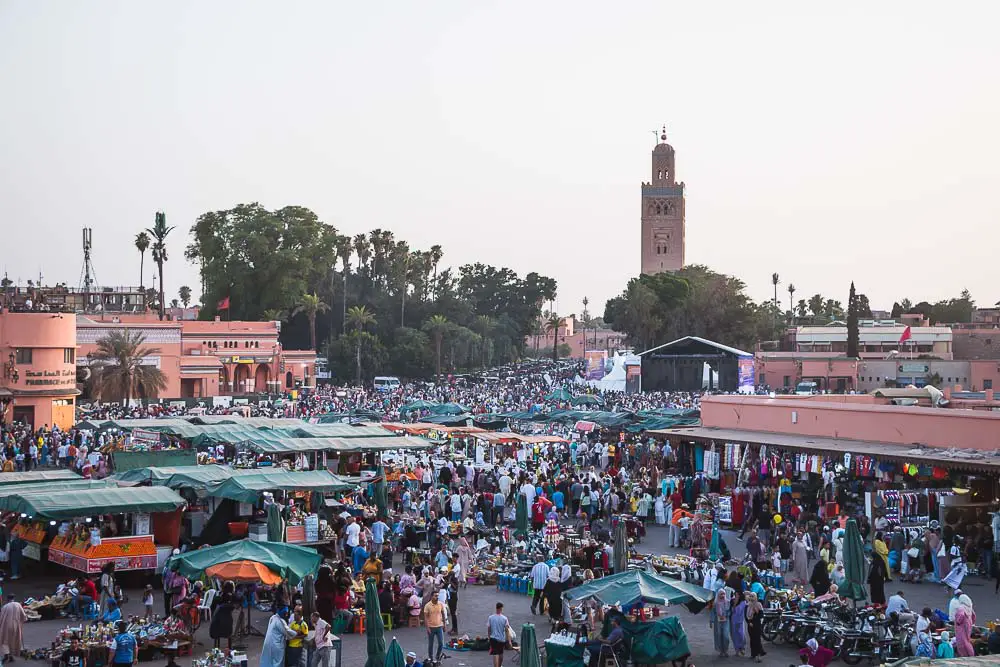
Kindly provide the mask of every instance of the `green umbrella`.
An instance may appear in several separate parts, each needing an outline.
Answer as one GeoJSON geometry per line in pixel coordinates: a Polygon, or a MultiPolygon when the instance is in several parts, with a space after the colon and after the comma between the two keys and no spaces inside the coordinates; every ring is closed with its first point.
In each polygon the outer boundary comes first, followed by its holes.
{"type": "Polygon", "coordinates": [[[524,494],[518,493],[516,508],[515,527],[515,536],[520,536],[527,537],[528,533],[528,515],[527,498],[524,494]]]}
{"type": "Polygon", "coordinates": [[[386,646],[384,638],[384,627],[374,578],[368,578],[365,583],[365,607],[366,619],[367,659],[364,667],[384,667],[386,660],[386,646]]]}
{"type": "Polygon", "coordinates": [[[604,404],[599,397],[592,395],[586,394],[584,395],[577,396],[571,399],[572,404],[577,406],[584,405],[592,405],[599,406],[604,404]]]}
{"type": "Polygon", "coordinates": [[[541,661],[536,637],[535,624],[527,623],[522,626],[520,653],[520,667],[540,667],[541,661]]]}
{"type": "Polygon", "coordinates": [[[270,503],[267,509],[267,533],[269,542],[284,542],[284,522],[281,516],[279,506],[275,503],[270,503]]]}
{"type": "Polygon", "coordinates": [[[405,667],[405,659],[404,654],[396,638],[394,637],[388,647],[385,659],[385,667],[405,667]]]}
{"type": "Polygon", "coordinates": [[[401,407],[398,411],[402,414],[413,411],[427,410],[439,405],[432,401],[420,400],[416,400],[401,407]]]}
{"type": "Polygon", "coordinates": [[[292,585],[296,585],[305,577],[316,572],[322,559],[315,549],[279,542],[261,542],[246,539],[233,541],[220,545],[193,550],[172,557],[166,562],[165,567],[193,580],[204,575],[204,571],[212,566],[235,561],[249,561],[263,564],[276,573],[292,585]]]}
{"type": "Polygon", "coordinates": [[[717,523],[713,524],[711,540],[709,551],[709,558],[716,561],[721,560],[723,556],[721,547],[720,546],[720,537],[717,523]]]}
{"type": "Polygon", "coordinates": [[[656,605],[669,605],[682,604],[693,613],[697,613],[706,606],[713,596],[712,591],[690,583],[669,579],[653,572],[633,569],[628,571],[592,580],[582,585],[567,590],[564,594],[566,600],[577,602],[591,598],[608,605],[620,605],[627,608],[641,601],[656,605]]]}
{"type": "Polygon", "coordinates": [[[379,480],[375,483],[374,494],[374,500],[377,510],[377,517],[382,520],[388,520],[388,503],[387,486],[385,478],[385,470],[383,466],[379,465],[376,472],[376,478],[379,480]]]}
{"type": "Polygon", "coordinates": [[[566,388],[561,388],[552,391],[552,392],[544,396],[545,400],[558,402],[563,401],[568,401],[572,400],[573,396],[566,388]]]}
{"type": "Polygon", "coordinates": [[[865,579],[865,563],[863,543],[859,532],[856,520],[852,519],[847,521],[846,534],[843,539],[844,556],[843,561],[846,575],[846,579],[838,589],[838,594],[856,601],[865,601],[867,597],[864,583],[865,579]]]}
{"type": "Polygon", "coordinates": [[[627,528],[626,523],[620,518],[615,528],[613,551],[613,568],[615,573],[621,573],[627,571],[628,561],[628,547],[627,528]]]}

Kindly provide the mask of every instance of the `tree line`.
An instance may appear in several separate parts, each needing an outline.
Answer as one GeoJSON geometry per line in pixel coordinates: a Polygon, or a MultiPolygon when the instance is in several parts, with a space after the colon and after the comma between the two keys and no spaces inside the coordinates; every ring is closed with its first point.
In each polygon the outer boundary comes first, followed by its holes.
{"type": "Polygon", "coordinates": [[[255,203],[203,214],[194,223],[185,256],[198,266],[202,283],[203,319],[212,319],[224,304],[231,319],[284,321],[281,342],[289,348],[311,348],[325,351],[336,380],[365,378],[382,373],[414,378],[505,363],[521,357],[533,324],[539,320],[543,303],[556,298],[556,280],[533,272],[521,277],[511,269],[476,263],[453,268],[441,265],[444,254],[440,244],[418,250],[382,228],[355,235],[342,234],[305,207],[293,206],[272,210],[255,203]]]}

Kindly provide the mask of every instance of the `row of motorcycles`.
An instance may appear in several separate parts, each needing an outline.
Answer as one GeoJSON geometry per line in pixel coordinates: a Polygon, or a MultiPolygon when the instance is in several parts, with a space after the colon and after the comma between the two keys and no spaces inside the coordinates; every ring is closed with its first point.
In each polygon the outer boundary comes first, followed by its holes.
{"type": "Polygon", "coordinates": [[[875,606],[858,607],[834,601],[816,604],[797,604],[793,601],[778,602],[763,610],[762,636],[765,640],[778,644],[786,643],[803,648],[810,639],[829,649],[848,665],[856,665],[866,658],[870,662],[888,662],[913,655],[914,629],[908,624],[901,624],[897,615],[887,618],[883,607],[875,606]]]}

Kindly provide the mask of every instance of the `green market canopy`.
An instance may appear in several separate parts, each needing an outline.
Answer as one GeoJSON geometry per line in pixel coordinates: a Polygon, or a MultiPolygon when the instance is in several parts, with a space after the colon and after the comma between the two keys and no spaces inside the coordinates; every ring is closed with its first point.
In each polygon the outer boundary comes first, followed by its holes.
{"type": "Polygon", "coordinates": [[[167,487],[173,489],[191,489],[199,493],[208,493],[216,489],[232,477],[259,473],[259,469],[232,468],[224,465],[196,465],[192,466],[160,467],[139,468],[115,475],[113,479],[123,485],[136,484],[147,481],[153,486],[167,487]]]}
{"type": "Polygon", "coordinates": [[[67,469],[61,469],[59,470],[40,470],[21,472],[0,473],[0,486],[13,485],[61,480],[79,480],[83,479],[79,474],[67,469]]]}
{"type": "Polygon", "coordinates": [[[353,490],[355,485],[325,470],[293,472],[294,471],[256,469],[250,474],[234,476],[209,492],[210,496],[225,498],[242,502],[256,502],[262,492],[279,490],[288,491],[303,491],[330,492],[353,490]]]}
{"type": "Polygon", "coordinates": [[[430,412],[435,415],[455,415],[464,414],[469,412],[469,408],[457,403],[444,403],[430,408],[430,412]]]}
{"type": "Polygon", "coordinates": [[[400,414],[404,414],[413,411],[428,410],[437,406],[438,405],[435,401],[419,400],[415,400],[403,406],[399,410],[400,414]]]}
{"type": "Polygon", "coordinates": [[[286,543],[270,542],[261,542],[244,539],[180,554],[169,559],[164,567],[190,578],[200,578],[205,570],[212,566],[235,561],[249,561],[263,564],[294,586],[306,576],[316,573],[322,558],[315,550],[286,543]]]}
{"type": "Polygon", "coordinates": [[[552,392],[544,396],[544,399],[548,401],[570,401],[573,397],[572,393],[565,388],[561,388],[552,391],[552,392]]]}
{"type": "Polygon", "coordinates": [[[401,449],[425,449],[431,447],[431,443],[423,440],[413,439],[401,436],[388,435],[383,437],[344,438],[340,437],[286,438],[281,438],[271,441],[249,443],[249,447],[255,451],[263,453],[277,454],[325,451],[354,453],[392,450],[401,449]]]}
{"type": "Polygon", "coordinates": [[[570,601],[579,601],[592,598],[604,604],[628,607],[640,602],[662,605],[671,605],[682,604],[695,614],[706,606],[712,597],[711,591],[693,584],[664,578],[648,571],[640,570],[630,570],[625,572],[593,580],[581,586],[567,590],[563,596],[570,601]]]}
{"type": "Polygon", "coordinates": [[[0,498],[0,509],[26,514],[31,517],[56,520],[110,513],[125,512],[155,513],[173,511],[186,505],[185,500],[171,489],[160,487],[107,487],[91,489],[74,489],[49,492],[14,494],[0,498]]]}
{"type": "Polygon", "coordinates": [[[99,488],[106,488],[114,484],[108,479],[101,480],[81,479],[72,480],[59,480],[47,482],[5,485],[0,486],[0,497],[22,494],[45,493],[51,493],[60,491],[99,488]]]}

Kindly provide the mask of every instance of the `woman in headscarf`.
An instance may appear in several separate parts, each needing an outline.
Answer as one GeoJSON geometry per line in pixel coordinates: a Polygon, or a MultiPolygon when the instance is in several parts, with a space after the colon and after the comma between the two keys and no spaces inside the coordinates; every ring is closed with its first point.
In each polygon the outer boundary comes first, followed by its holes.
{"type": "Polygon", "coordinates": [[[806,648],[800,650],[800,659],[812,667],[826,667],[833,659],[834,655],[832,650],[828,648],[820,646],[815,638],[810,638],[806,644],[806,648]]]}
{"type": "Polygon", "coordinates": [[[658,490],[654,503],[654,508],[655,520],[657,525],[665,525],[666,521],[666,509],[664,501],[664,497],[658,490]]]}
{"type": "Polygon", "coordinates": [[[457,550],[457,557],[460,568],[460,577],[459,582],[463,588],[467,587],[467,577],[471,567],[471,564],[474,554],[465,536],[459,539],[459,546],[457,550]]]}
{"type": "Polygon", "coordinates": [[[792,545],[791,567],[792,571],[790,579],[796,583],[805,584],[808,578],[808,549],[805,543],[803,532],[799,531],[792,545]]]}
{"type": "Polygon", "coordinates": [[[873,604],[886,605],[886,600],[884,588],[885,583],[888,578],[887,566],[884,559],[877,555],[873,555],[872,562],[869,572],[868,579],[870,590],[870,597],[873,604]]]}
{"type": "Polygon", "coordinates": [[[332,569],[328,566],[324,565],[319,570],[314,586],[316,598],[316,609],[322,619],[328,623],[332,623],[334,606],[334,600],[336,593],[336,585],[333,575],[332,569]]]}
{"type": "Polygon", "coordinates": [[[884,542],[883,533],[879,531],[875,535],[873,542],[873,551],[876,556],[880,557],[884,564],[885,582],[891,581],[890,568],[888,558],[888,545],[884,542]]]}
{"type": "Polygon", "coordinates": [[[260,667],[284,667],[285,661],[285,650],[288,640],[300,636],[299,632],[291,629],[287,621],[289,614],[288,607],[283,607],[271,617],[264,637],[261,656],[259,661],[260,667]]]}
{"type": "Polygon", "coordinates": [[[761,657],[766,655],[762,643],[763,607],[758,597],[754,592],[747,593],[748,602],[745,610],[747,625],[747,632],[749,640],[751,654],[751,658],[757,663],[761,663],[761,657]]]}
{"type": "Polygon", "coordinates": [[[743,656],[746,645],[746,621],[747,605],[746,600],[747,596],[738,591],[734,597],[735,605],[732,610],[730,622],[731,623],[730,632],[733,648],[736,656],[743,656]]]}
{"type": "Polygon", "coordinates": [[[957,655],[961,657],[972,657],[976,654],[971,643],[971,631],[976,618],[971,599],[968,595],[964,594],[959,597],[960,604],[956,612],[954,621],[956,638],[955,639],[955,646],[957,655]]]}
{"type": "Polygon", "coordinates": [[[836,585],[840,587],[846,579],[846,571],[843,564],[837,564],[835,567],[830,576],[832,584],[836,585]]]}
{"type": "Polygon", "coordinates": [[[549,568],[548,578],[544,590],[550,619],[554,622],[558,622],[562,620],[562,601],[561,568],[557,566],[553,566],[549,568]]]}
{"type": "Polygon", "coordinates": [[[812,586],[815,594],[818,597],[826,594],[829,590],[831,584],[828,573],[826,562],[821,559],[815,565],[809,582],[812,586]]]}
{"type": "Polygon", "coordinates": [[[730,623],[731,602],[727,588],[721,588],[715,595],[713,607],[710,614],[710,621],[714,629],[714,638],[715,648],[718,652],[720,657],[728,657],[730,639],[729,635],[730,623]]]}
{"type": "Polygon", "coordinates": [[[930,635],[927,631],[917,631],[917,644],[915,652],[916,657],[921,657],[934,658],[936,654],[933,641],[930,635]]]}

